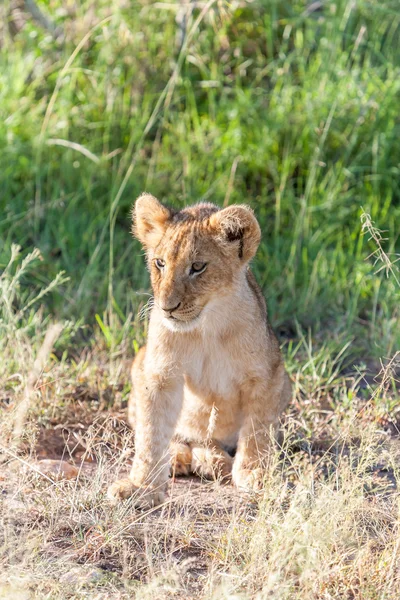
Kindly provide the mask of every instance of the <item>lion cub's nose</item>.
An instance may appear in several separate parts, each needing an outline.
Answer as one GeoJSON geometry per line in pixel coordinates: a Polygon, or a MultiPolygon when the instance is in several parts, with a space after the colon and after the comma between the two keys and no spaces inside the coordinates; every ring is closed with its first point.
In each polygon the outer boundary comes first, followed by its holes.
{"type": "Polygon", "coordinates": [[[179,302],[176,306],[172,307],[169,307],[161,306],[162,310],[166,312],[172,313],[173,312],[179,308],[181,304],[181,302],[179,302]]]}

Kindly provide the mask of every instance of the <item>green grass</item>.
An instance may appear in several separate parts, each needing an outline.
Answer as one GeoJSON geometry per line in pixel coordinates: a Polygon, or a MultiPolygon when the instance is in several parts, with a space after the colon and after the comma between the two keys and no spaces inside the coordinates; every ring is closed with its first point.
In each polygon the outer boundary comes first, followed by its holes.
{"type": "Polygon", "coordinates": [[[247,202],[254,207],[263,229],[263,242],[254,266],[269,301],[272,319],[277,325],[299,322],[306,328],[339,321],[342,329],[355,329],[361,320],[368,323],[361,336],[368,336],[370,353],[390,352],[400,339],[389,340],[384,324],[399,316],[397,290],[367,259],[373,248],[361,233],[361,206],[386,233],[386,250],[393,253],[399,246],[399,178],[400,126],[397,115],[400,86],[399,12],[395,2],[327,2],[322,9],[308,14],[306,2],[245,2],[239,7],[215,1],[202,15],[197,9],[189,16],[182,50],[177,42],[176,8],[137,2],[125,6],[98,1],[95,13],[87,13],[84,2],[71,7],[71,15],[60,11],[62,4],[52,1],[40,4],[68,33],[65,42],[57,44],[32,21],[13,39],[3,27],[3,51],[0,59],[1,163],[0,261],[6,264],[12,242],[22,246],[23,255],[36,246],[44,258],[28,286],[45,284],[61,269],[70,277],[62,292],[49,295],[48,309],[68,319],[82,318],[93,327],[96,314],[119,307],[124,316],[135,310],[142,299],[136,292],[149,288],[140,248],[130,237],[129,208],[143,188],[178,207],[204,198],[218,203],[247,202]]]}
{"type": "MultiPolygon", "coordinates": [[[[5,527],[0,536],[0,598],[20,593],[21,598],[73,598],[84,592],[90,598],[270,598],[388,600],[398,598],[398,474],[400,307],[399,264],[400,240],[400,10],[397,0],[326,1],[322,3],[270,0],[203,3],[176,22],[179,3],[38,0],[38,4],[66,34],[56,41],[28,16],[21,31],[14,33],[9,0],[0,7],[0,483],[3,465],[30,464],[46,435],[64,436],[66,456],[79,463],[77,449],[99,460],[95,476],[50,486],[31,469],[10,478],[1,512],[5,527]],[[149,282],[141,247],[130,235],[130,208],[143,189],[178,208],[204,199],[222,205],[246,202],[253,207],[263,230],[262,242],[253,267],[267,298],[270,318],[281,339],[287,367],[294,384],[293,402],[286,417],[286,445],[276,452],[276,470],[257,509],[241,504],[231,491],[210,487],[204,515],[198,500],[206,497],[200,484],[186,500],[174,497],[162,513],[146,515],[130,530],[132,515],[125,507],[111,514],[104,500],[104,484],[125,466],[122,452],[132,441],[121,423],[129,390],[129,361],[146,336],[147,323],[137,315],[149,296],[149,282]],[[59,578],[81,563],[100,566],[100,579],[60,584],[59,578]],[[64,324],[53,352],[45,339],[54,321],[64,324]],[[104,554],[93,556],[92,548],[100,538],[104,554]],[[18,422],[24,426],[21,440],[13,439],[18,422]],[[216,506],[215,519],[205,516],[216,506]]],[[[186,495],[188,481],[176,488],[186,495]]]]}

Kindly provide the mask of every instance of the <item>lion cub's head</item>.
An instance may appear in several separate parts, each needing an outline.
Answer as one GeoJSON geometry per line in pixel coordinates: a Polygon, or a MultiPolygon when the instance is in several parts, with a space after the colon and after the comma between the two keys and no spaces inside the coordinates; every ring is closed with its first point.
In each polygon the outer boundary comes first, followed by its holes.
{"type": "Polygon", "coordinates": [[[140,196],[135,203],[133,215],[133,231],[146,250],[156,306],[162,311],[164,324],[173,331],[189,331],[200,325],[205,315],[222,302],[243,279],[243,274],[248,262],[254,255],[259,245],[261,234],[259,225],[251,209],[243,204],[221,209],[209,203],[198,204],[176,212],[163,205],[153,196],[145,193],[140,196]]]}

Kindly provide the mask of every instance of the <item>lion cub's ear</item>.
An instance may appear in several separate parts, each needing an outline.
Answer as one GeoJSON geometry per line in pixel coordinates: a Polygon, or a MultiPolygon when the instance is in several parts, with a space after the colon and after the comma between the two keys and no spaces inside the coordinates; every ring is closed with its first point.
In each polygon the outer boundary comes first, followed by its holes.
{"type": "Polygon", "coordinates": [[[245,261],[250,260],[255,254],[259,245],[261,237],[261,231],[258,223],[251,208],[245,205],[234,205],[221,210],[213,214],[210,218],[210,224],[218,233],[219,238],[236,249],[239,258],[245,261]]]}
{"type": "Polygon", "coordinates": [[[155,248],[161,239],[168,225],[168,221],[171,216],[170,210],[164,206],[153,196],[147,193],[143,193],[138,198],[135,203],[133,210],[133,225],[132,230],[133,234],[142,244],[146,249],[155,248]]]}

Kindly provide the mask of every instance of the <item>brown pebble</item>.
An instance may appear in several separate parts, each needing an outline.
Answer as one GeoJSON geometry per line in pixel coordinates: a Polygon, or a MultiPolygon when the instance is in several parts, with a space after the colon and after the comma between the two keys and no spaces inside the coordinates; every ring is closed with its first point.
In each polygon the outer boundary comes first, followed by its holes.
{"type": "Polygon", "coordinates": [[[65,461],[46,459],[38,461],[35,465],[40,472],[54,480],[69,480],[77,477],[78,473],[78,469],[74,466],[70,464],[65,461]]]}

